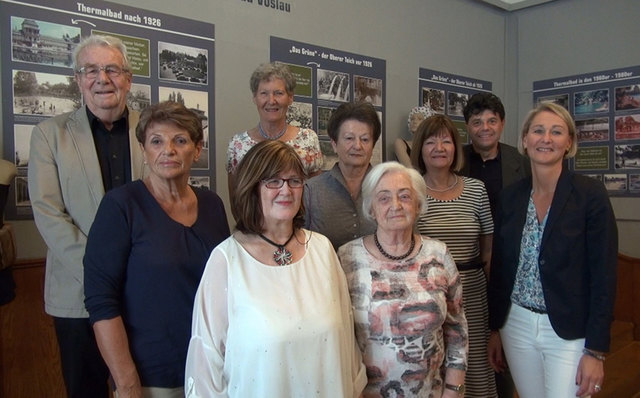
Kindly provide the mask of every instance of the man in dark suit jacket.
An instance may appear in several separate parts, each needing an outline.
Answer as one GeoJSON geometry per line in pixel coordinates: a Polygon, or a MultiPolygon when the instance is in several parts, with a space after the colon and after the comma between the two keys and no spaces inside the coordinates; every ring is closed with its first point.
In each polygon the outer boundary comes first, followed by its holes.
{"type": "MultiPolygon", "coordinates": [[[[461,174],[483,181],[487,190],[492,216],[495,217],[496,202],[499,192],[505,187],[523,178],[531,175],[530,165],[528,159],[521,155],[515,147],[499,142],[505,124],[505,111],[502,102],[496,95],[489,93],[476,93],[468,101],[463,111],[468,134],[472,142],[463,148],[465,159],[461,174]]],[[[500,398],[513,398],[515,388],[509,371],[501,373],[496,373],[496,384],[500,398]]]]}
{"type": "Polygon", "coordinates": [[[505,187],[531,174],[530,167],[528,159],[518,153],[517,149],[512,146],[499,142],[505,124],[505,111],[501,100],[492,93],[477,93],[470,98],[463,112],[471,144],[464,147],[465,163],[460,174],[478,179],[484,182],[489,198],[492,213],[495,217],[495,205],[498,194],[505,187]]]}

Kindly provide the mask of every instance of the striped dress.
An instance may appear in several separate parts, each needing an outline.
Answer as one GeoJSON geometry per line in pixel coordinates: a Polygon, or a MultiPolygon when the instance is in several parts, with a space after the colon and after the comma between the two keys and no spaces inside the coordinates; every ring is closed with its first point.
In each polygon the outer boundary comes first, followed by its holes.
{"type": "MultiPolygon", "coordinates": [[[[457,264],[469,263],[480,255],[479,236],[493,233],[493,225],[487,192],[483,183],[477,179],[462,177],[464,187],[460,197],[447,201],[438,200],[427,195],[428,208],[426,213],[420,216],[417,223],[418,230],[422,234],[445,242],[457,264]]],[[[460,271],[463,288],[463,301],[468,324],[469,346],[468,366],[465,381],[466,387],[465,398],[489,398],[497,396],[493,371],[488,362],[487,345],[489,334],[488,321],[487,281],[483,269],[460,271]]]]}

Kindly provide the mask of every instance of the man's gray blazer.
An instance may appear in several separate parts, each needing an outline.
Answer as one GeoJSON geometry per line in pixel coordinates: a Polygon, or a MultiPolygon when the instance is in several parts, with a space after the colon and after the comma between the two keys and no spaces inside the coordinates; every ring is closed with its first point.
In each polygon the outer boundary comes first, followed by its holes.
{"type": "MultiPolygon", "coordinates": [[[[82,318],[89,317],[84,305],[83,274],[83,258],[87,236],[101,200],[105,193],[100,166],[85,106],[78,110],[54,117],[38,124],[32,131],[28,167],[28,182],[30,199],[36,225],[48,248],[47,253],[45,281],[45,311],[52,316],[66,318],[82,318]]],[[[135,137],[135,131],[140,113],[130,111],[128,118],[132,181],[143,177],[144,167],[141,148],[135,137]]]]}

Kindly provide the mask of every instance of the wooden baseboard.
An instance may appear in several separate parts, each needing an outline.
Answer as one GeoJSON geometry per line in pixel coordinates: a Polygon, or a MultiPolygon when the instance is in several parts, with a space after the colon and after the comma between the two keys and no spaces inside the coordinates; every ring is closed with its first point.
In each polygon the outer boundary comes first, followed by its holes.
{"type": "Polygon", "coordinates": [[[617,285],[617,293],[614,311],[614,320],[630,322],[634,324],[634,340],[640,340],[640,259],[632,257],[622,254],[618,254],[617,285]]]}
{"type": "Polygon", "coordinates": [[[47,259],[43,258],[35,258],[33,259],[21,259],[17,260],[13,267],[15,269],[23,268],[27,268],[39,266],[44,266],[47,259]]]}

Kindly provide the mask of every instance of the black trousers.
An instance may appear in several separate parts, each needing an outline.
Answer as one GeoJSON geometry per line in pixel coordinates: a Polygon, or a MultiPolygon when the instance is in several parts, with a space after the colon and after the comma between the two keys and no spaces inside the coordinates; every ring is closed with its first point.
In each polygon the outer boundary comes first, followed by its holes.
{"type": "Polygon", "coordinates": [[[501,373],[495,373],[495,378],[498,395],[499,398],[514,398],[515,386],[511,374],[508,368],[503,372],[501,373]]]}
{"type": "Polygon", "coordinates": [[[62,318],[54,317],[54,322],[61,358],[62,371],[68,398],[109,398],[108,380],[109,376],[109,371],[99,351],[93,330],[88,318],[62,318]]]}

